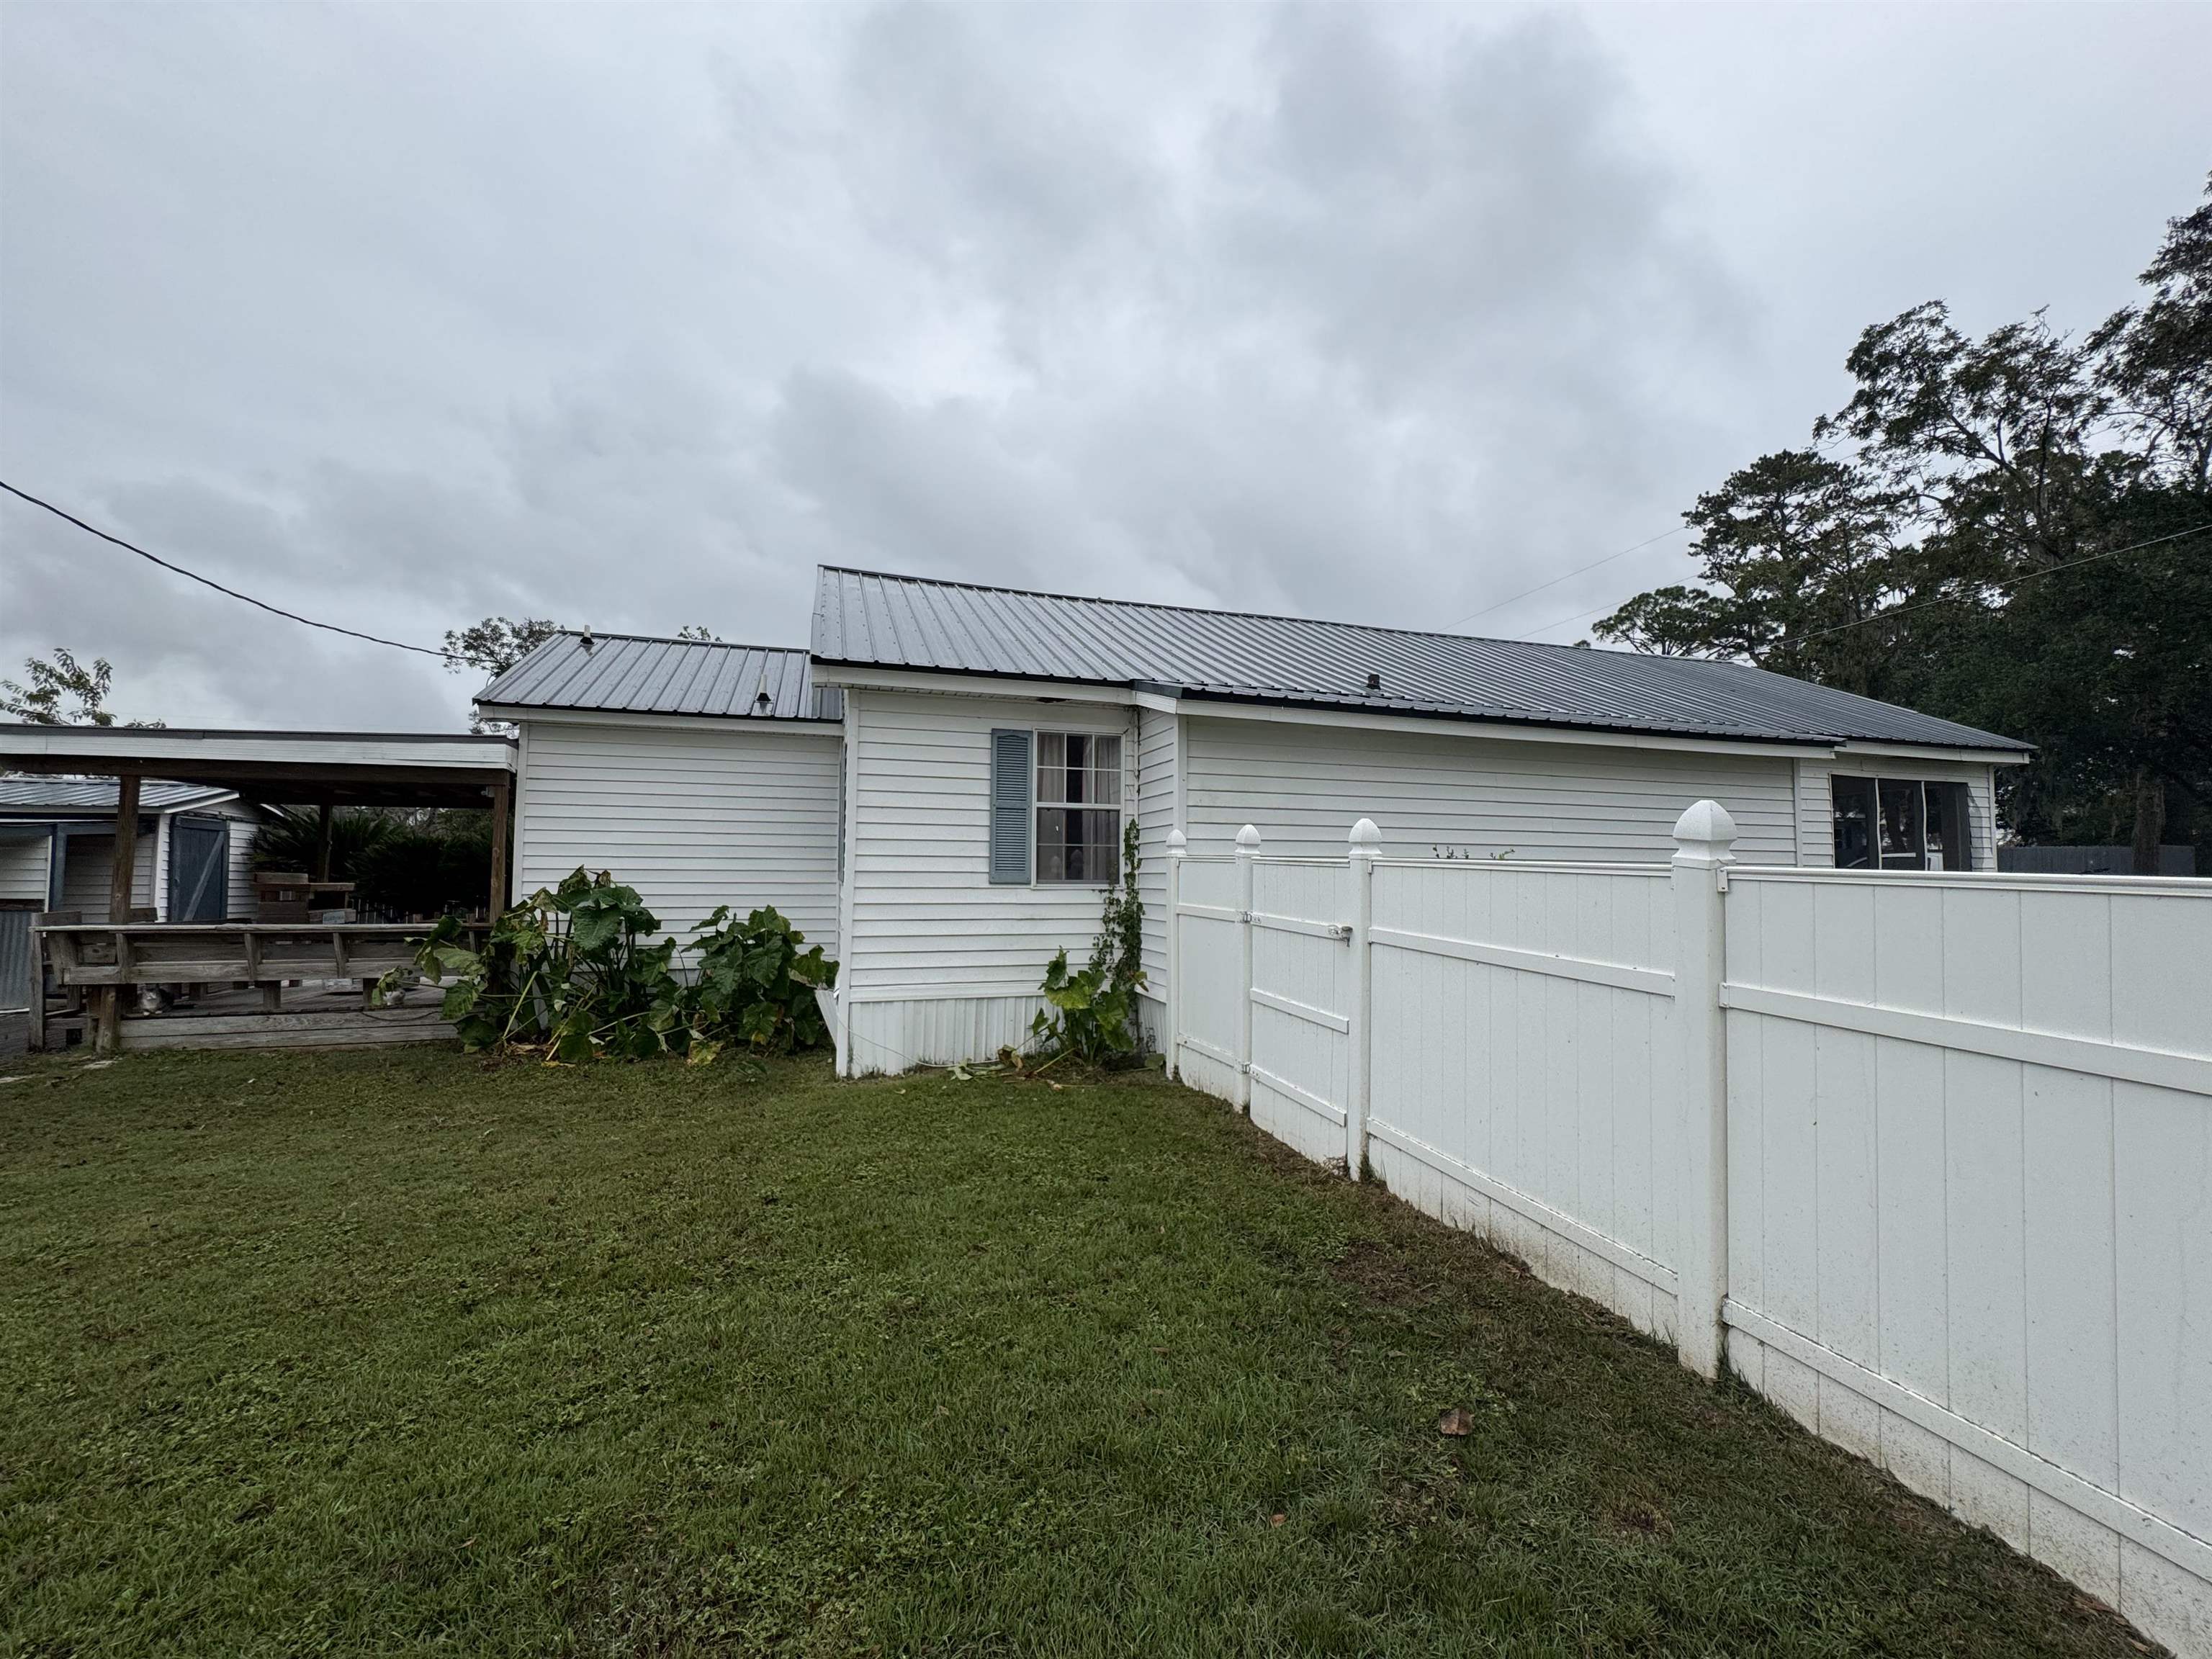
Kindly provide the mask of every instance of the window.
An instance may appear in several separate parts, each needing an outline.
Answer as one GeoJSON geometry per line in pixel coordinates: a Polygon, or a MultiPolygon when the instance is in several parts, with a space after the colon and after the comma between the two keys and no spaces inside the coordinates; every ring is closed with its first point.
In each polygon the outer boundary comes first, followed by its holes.
{"type": "Polygon", "coordinates": [[[1831,780],[1835,865],[1838,868],[1927,869],[1971,869],[1972,864],[1966,786],[1962,783],[1899,779],[1837,776],[1831,780]]]}
{"type": "Polygon", "coordinates": [[[1118,736],[1054,732],[1036,733],[1035,880],[1039,883],[1106,884],[1116,879],[1121,833],[1121,740],[1118,736]]]}
{"type": "Polygon", "coordinates": [[[994,884],[1109,884],[1118,878],[1122,798],[1122,739],[1119,735],[1000,729],[992,732],[988,860],[990,881],[994,884]]]}

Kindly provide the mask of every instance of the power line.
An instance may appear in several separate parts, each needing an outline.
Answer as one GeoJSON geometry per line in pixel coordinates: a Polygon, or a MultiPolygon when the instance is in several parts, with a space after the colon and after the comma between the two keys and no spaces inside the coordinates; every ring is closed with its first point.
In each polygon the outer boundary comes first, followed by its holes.
{"type": "Polygon", "coordinates": [[[1438,631],[1447,632],[1515,603],[1659,542],[1685,532],[1690,526],[1680,526],[1610,555],[1461,618],[1438,631]]]}
{"type": "Polygon", "coordinates": [[[234,589],[163,558],[92,525],[59,507],[0,479],[0,489],[59,518],[96,538],[135,554],[163,568],[270,613],[309,627],[391,647],[447,659],[446,651],[393,641],[301,616],[234,589]]]}
{"type": "MultiPolygon", "coordinates": [[[[2003,582],[1985,585],[1992,591],[2003,592],[2035,579],[2197,535],[2212,528],[2212,520],[2191,528],[2024,574],[2003,582]]],[[[1799,644],[1871,623],[1881,622],[1940,605],[1954,602],[1955,596],[1947,595],[1881,612],[1800,635],[1788,637],[1775,642],[1775,647],[1799,644]]]]}
{"type": "MultiPolygon", "coordinates": [[[[2112,558],[2212,530],[2212,521],[2188,529],[2020,575],[2003,582],[1985,585],[1993,591],[2002,592],[2039,577],[2112,558]]],[[[1955,596],[1943,596],[1910,605],[1903,606],[1804,635],[1786,637],[1765,648],[1770,651],[1783,646],[1799,644],[1852,628],[1879,622],[1943,604],[1953,603],[1955,596]]],[[[1619,607],[1604,605],[1525,631],[1535,635],[1619,607]]]]}

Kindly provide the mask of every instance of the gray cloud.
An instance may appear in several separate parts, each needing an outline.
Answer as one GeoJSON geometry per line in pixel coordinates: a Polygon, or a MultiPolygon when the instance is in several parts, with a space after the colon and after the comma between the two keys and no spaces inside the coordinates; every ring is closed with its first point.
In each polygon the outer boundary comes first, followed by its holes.
{"type": "MultiPolygon", "coordinates": [[[[2192,197],[2212,121],[2156,97],[2212,33],[2202,16],[2018,14],[2008,52],[2068,52],[2091,105],[2064,133],[1984,82],[1987,26],[1885,14],[1782,20],[1697,13],[1662,31],[1628,14],[1339,9],[169,9],[16,4],[0,67],[0,471],[168,555],[295,610],[412,641],[495,611],[659,631],[703,622],[729,638],[802,641],[816,560],[1124,595],[1436,625],[1663,529],[1729,465],[1803,434],[1857,327],[1927,293],[2008,300],[1989,223],[2095,222],[2098,246],[2038,250],[2085,321],[2121,300],[2160,218],[2192,197]],[[1962,152],[1980,191],[1958,233],[1928,204],[1957,181],[1943,153],[1857,112],[1886,72],[1916,99],[1953,77],[1923,122],[1995,135],[2011,170],[1962,152]],[[2164,112],[2136,149],[2105,133],[2101,180],[2057,214],[2038,182],[2080,165],[2085,124],[2150,104],[2164,112]],[[1903,248],[1893,204],[1905,187],[1923,204],[1903,248]],[[1887,72],[1884,34],[1902,29],[1914,52],[1887,72]]],[[[210,724],[452,725],[470,687],[431,664],[299,629],[188,586],[15,505],[0,506],[0,665],[59,643],[115,659],[125,711],[210,724]]],[[[1662,544],[1485,620],[1517,632],[1674,576],[1678,550],[1662,544]]]]}

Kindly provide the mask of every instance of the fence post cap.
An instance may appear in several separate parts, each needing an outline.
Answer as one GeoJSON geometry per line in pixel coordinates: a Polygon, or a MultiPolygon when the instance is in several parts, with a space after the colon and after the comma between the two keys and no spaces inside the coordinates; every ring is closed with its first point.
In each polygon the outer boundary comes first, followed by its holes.
{"type": "Polygon", "coordinates": [[[1685,854],[1708,853],[1724,854],[1737,837],[1737,827],[1731,815],[1717,802],[1710,799],[1696,801],[1680,816],[1672,835],[1685,854]]]}
{"type": "Polygon", "coordinates": [[[1255,851],[1261,845],[1261,837],[1255,826],[1248,823],[1238,831],[1236,837],[1236,847],[1242,851],[1248,853],[1255,851]]]}
{"type": "Polygon", "coordinates": [[[1348,836],[1353,855],[1373,857],[1379,854],[1382,842],[1382,832],[1371,818],[1363,817],[1355,823],[1348,836]]]}
{"type": "Polygon", "coordinates": [[[1171,829],[1166,837],[1166,846],[1170,857],[1182,857],[1187,855],[1188,838],[1181,829],[1171,829]]]}

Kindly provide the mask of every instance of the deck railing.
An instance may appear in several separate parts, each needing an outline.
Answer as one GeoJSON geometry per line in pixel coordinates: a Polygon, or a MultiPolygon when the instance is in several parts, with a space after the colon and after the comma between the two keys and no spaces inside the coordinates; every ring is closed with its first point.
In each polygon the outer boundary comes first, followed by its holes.
{"type": "MultiPolygon", "coordinates": [[[[366,988],[396,969],[410,977],[417,952],[434,923],[226,923],[82,922],[64,913],[46,913],[33,931],[39,950],[62,989],[90,997],[97,1046],[104,1052],[115,1047],[127,987],[246,985],[261,988],[264,1011],[280,1012],[285,984],[356,980],[366,988]]],[[[464,941],[478,945],[489,923],[463,923],[464,941]]]]}

